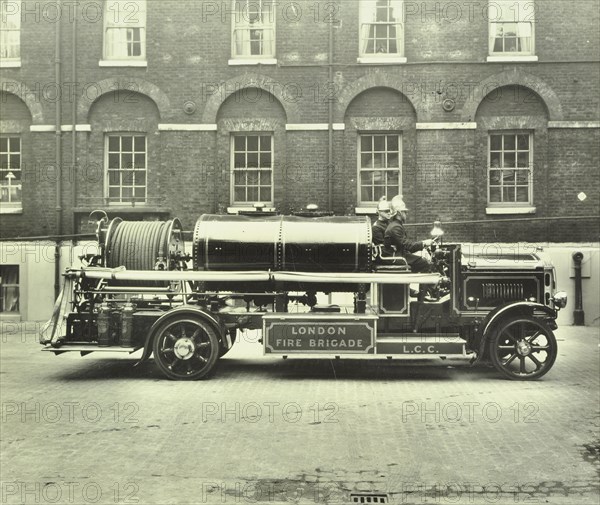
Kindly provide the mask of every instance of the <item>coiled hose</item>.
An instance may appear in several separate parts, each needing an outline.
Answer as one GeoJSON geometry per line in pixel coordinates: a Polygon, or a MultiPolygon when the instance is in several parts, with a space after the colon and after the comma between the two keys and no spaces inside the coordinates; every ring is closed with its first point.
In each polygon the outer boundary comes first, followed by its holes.
{"type": "Polygon", "coordinates": [[[184,246],[183,241],[180,236],[174,238],[174,234],[181,233],[181,223],[176,219],[164,222],[154,221],[123,221],[115,219],[111,224],[106,236],[105,253],[105,265],[110,268],[124,267],[129,270],[151,270],[174,269],[176,261],[175,254],[178,250],[183,252],[184,246]]]}

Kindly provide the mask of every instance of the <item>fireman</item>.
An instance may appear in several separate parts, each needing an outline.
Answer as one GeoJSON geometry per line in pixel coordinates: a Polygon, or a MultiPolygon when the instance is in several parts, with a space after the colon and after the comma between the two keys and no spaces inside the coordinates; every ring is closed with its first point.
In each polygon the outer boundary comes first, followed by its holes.
{"type": "Polygon", "coordinates": [[[372,242],[377,246],[384,244],[384,236],[391,217],[391,206],[385,195],[379,201],[377,208],[377,212],[378,218],[372,226],[372,242]]]}
{"type": "Polygon", "coordinates": [[[431,263],[425,258],[414,253],[430,246],[434,241],[430,239],[415,242],[408,240],[404,224],[406,221],[408,210],[400,194],[391,199],[391,207],[392,215],[384,235],[384,244],[386,251],[396,250],[398,254],[404,257],[411,268],[412,272],[431,272],[431,263]]]}

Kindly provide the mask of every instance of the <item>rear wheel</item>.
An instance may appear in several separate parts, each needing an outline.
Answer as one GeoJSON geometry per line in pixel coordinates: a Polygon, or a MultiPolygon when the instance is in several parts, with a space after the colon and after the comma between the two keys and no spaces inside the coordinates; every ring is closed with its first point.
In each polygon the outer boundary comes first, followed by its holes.
{"type": "Polygon", "coordinates": [[[153,344],[153,352],[156,363],[163,374],[170,379],[179,380],[193,380],[203,378],[213,369],[219,354],[219,345],[216,333],[212,327],[200,318],[192,316],[184,316],[180,318],[165,320],[157,329],[153,344]]]}
{"type": "Polygon", "coordinates": [[[513,380],[531,380],[539,378],[546,374],[554,364],[557,354],[557,346],[556,339],[551,329],[543,322],[531,317],[524,316],[501,323],[491,336],[489,351],[491,361],[495,368],[505,376],[513,380]]]}

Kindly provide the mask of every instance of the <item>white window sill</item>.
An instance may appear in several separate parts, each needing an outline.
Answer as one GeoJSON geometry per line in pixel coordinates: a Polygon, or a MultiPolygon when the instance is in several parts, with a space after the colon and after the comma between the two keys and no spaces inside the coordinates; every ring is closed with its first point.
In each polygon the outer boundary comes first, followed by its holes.
{"type": "Polygon", "coordinates": [[[20,68],[21,66],[21,61],[20,59],[18,60],[0,60],[0,68],[20,68]]]}
{"type": "Polygon", "coordinates": [[[109,201],[107,205],[110,207],[118,207],[124,209],[141,207],[145,207],[146,206],[146,202],[135,202],[135,204],[132,204],[132,202],[111,202],[109,201]]]}
{"type": "Polygon", "coordinates": [[[237,214],[240,212],[252,212],[258,214],[268,212],[276,212],[277,209],[274,207],[265,207],[259,210],[252,206],[233,206],[227,208],[227,214],[237,214]]]}
{"type": "Polygon", "coordinates": [[[257,57],[255,58],[233,58],[228,60],[228,65],[232,66],[247,65],[260,65],[258,64],[267,65],[277,65],[277,58],[263,58],[257,57]]]}
{"type": "Polygon", "coordinates": [[[23,212],[23,208],[19,206],[20,207],[11,207],[0,204],[0,214],[22,214],[23,212]]]}
{"type": "Polygon", "coordinates": [[[538,62],[538,56],[534,55],[503,55],[501,56],[488,56],[486,61],[489,62],[538,62]]]}
{"type": "Polygon", "coordinates": [[[402,64],[407,62],[407,57],[395,56],[386,57],[376,56],[364,56],[357,58],[357,63],[366,64],[402,64]]]}
{"type": "Polygon", "coordinates": [[[536,207],[528,206],[521,207],[486,207],[486,214],[491,215],[521,214],[536,214],[536,207]]]}
{"type": "Polygon", "coordinates": [[[0,313],[0,320],[5,321],[20,322],[21,320],[21,316],[19,312],[4,312],[0,313]]]}
{"type": "Polygon", "coordinates": [[[99,60],[99,67],[147,67],[147,61],[143,60],[99,60]]]}
{"type": "Polygon", "coordinates": [[[377,212],[376,207],[355,207],[355,214],[358,215],[376,215],[377,212]]]}

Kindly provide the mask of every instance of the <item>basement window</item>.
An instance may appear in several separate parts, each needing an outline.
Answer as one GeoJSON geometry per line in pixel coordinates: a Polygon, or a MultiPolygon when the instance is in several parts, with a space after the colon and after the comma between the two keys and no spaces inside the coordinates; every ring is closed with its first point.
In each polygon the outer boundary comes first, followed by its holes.
{"type": "Polygon", "coordinates": [[[0,313],[19,313],[19,265],[0,265],[0,313]]]}

